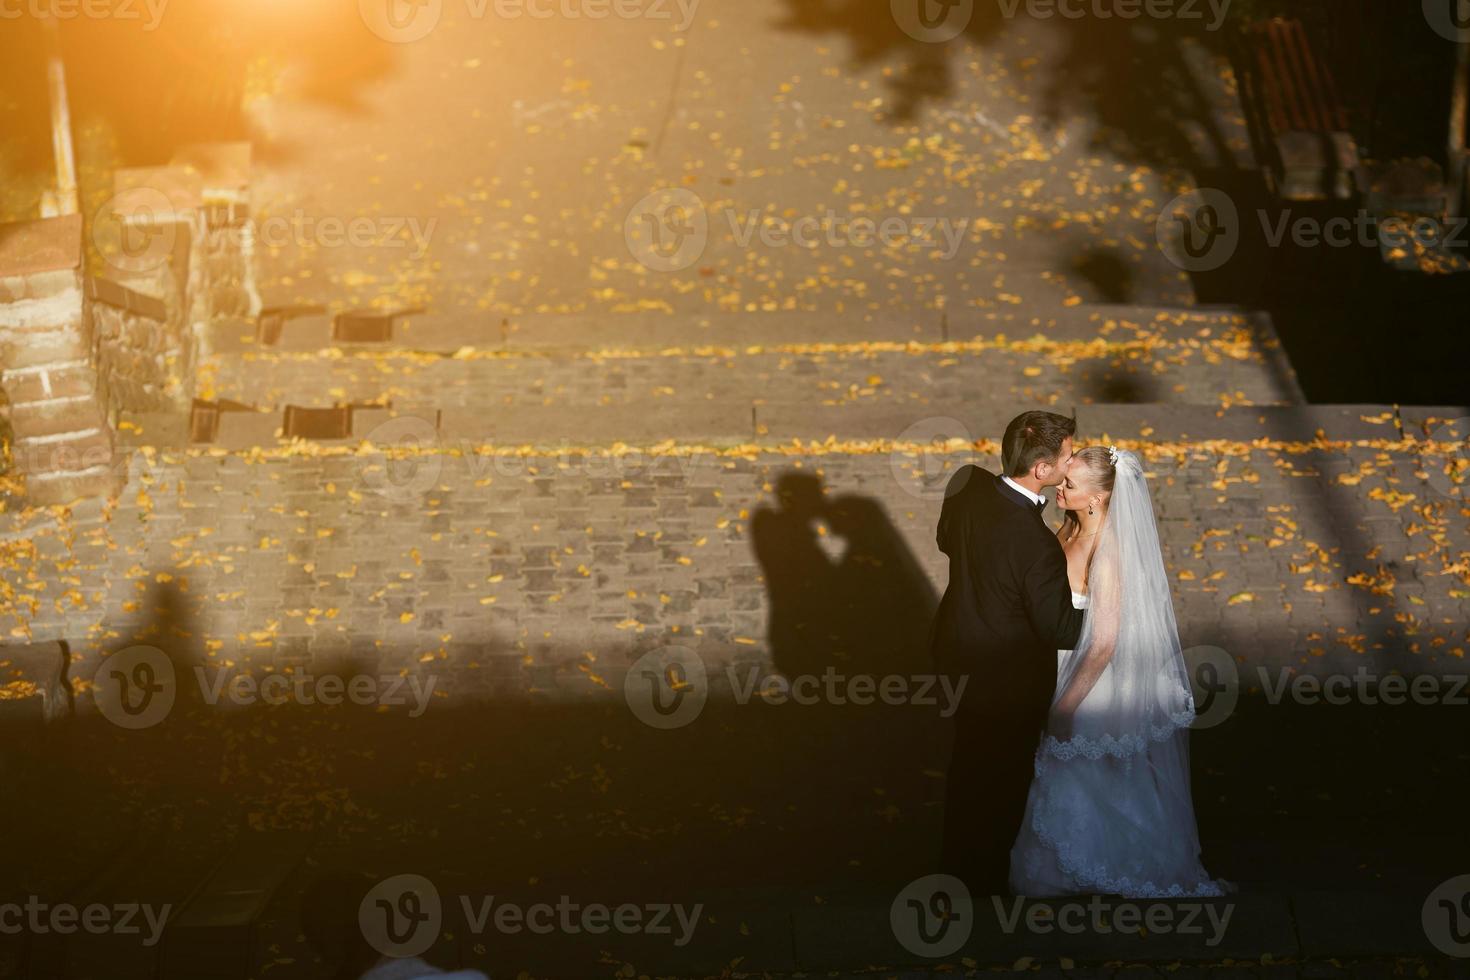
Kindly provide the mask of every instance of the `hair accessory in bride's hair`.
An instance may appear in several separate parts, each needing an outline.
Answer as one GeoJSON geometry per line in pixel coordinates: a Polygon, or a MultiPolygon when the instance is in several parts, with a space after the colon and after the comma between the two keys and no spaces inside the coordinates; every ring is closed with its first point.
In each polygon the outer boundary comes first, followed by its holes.
{"type": "Polygon", "coordinates": [[[1109,461],[1111,465],[1116,466],[1119,458],[1119,449],[1115,446],[1109,445],[1108,447],[1109,461]]]}

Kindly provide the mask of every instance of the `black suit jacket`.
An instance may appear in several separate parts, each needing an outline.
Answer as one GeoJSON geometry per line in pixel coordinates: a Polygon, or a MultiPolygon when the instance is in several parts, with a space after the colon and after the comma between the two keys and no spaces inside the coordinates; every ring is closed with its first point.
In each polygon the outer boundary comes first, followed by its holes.
{"type": "Polygon", "coordinates": [[[1025,701],[1044,710],[1055,692],[1058,650],[1075,648],[1085,613],[1073,608],[1065,555],[1053,531],[1047,527],[1036,504],[984,469],[968,465],[951,479],[937,531],[938,548],[950,558],[950,581],[936,614],[931,635],[931,648],[937,667],[946,674],[970,676],[963,707],[980,709],[1025,701]]]}

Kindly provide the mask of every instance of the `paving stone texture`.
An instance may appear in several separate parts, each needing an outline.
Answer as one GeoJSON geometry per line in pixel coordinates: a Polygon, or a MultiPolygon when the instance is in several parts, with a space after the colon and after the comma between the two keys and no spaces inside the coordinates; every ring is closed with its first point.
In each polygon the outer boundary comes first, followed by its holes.
{"type": "MultiPolygon", "coordinates": [[[[214,443],[191,443],[180,413],[124,414],[112,465],[124,488],[112,499],[0,512],[0,704],[31,712],[0,756],[7,784],[50,805],[5,809],[0,894],[155,896],[200,911],[200,884],[238,873],[264,909],[204,939],[261,978],[325,975],[300,925],[306,884],[324,870],[431,876],[444,892],[710,902],[699,941],[683,952],[627,936],[528,941],[445,931],[430,958],[529,976],[922,976],[1010,972],[1049,976],[1464,977],[1463,963],[1430,948],[1420,909],[1436,884],[1465,869],[1463,725],[1449,705],[1470,640],[1470,512],[1460,406],[1306,406],[1265,316],[1204,306],[1153,238],[1161,208],[1199,173],[1255,165],[1225,60],[1153,26],[980,19],[965,40],[944,49],[855,30],[839,7],[804,10],[766,0],[700,8],[687,32],[655,20],[478,19],[445,3],[443,28],[393,50],[398,73],[358,93],[370,111],[345,113],[310,102],[285,71],[246,105],[258,140],[252,217],[381,218],[399,230],[368,244],[328,245],[313,231],[257,240],[265,304],[387,309],[421,305],[381,344],[334,345],[328,316],[293,320],[269,347],[240,319],[212,324],[194,394],[254,411],[223,412],[214,443]],[[995,465],[996,441],[1012,413],[1041,405],[1076,416],[1083,442],[1114,442],[1144,455],[1185,646],[1220,648],[1243,693],[1234,715],[1192,737],[1205,861],[1243,886],[1232,956],[1172,946],[988,942],[939,964],[896,951],[888,903],[935,859],[949,730],[933,710],[861,713],[740,702],[743,683],[775,673],[922,674],[924,626],[948,573],[932,539],[945,482],[963,464],[995,465]],[[175,713],[140,732],[102,718],[95,681],[105,656],[138,643],[159,648],[190,677],[364,674],[433,687],[421,718],[404,705],[355,714],[314,705],[175,713]],[[771,245],[740,231],[753,208],[765,220],[900,215],[968,221],[960,248],[771,245]],[[624,693],[638,658],[670,646],[691,650],[705,671],[706,714],[680,733],[644,725],[624,693]],[[640,197],[673,186],[698,194],[712,228],[699,259],[676,271],[650,269],[625,231],[640,197]],[[1355,692],[1336,714],[1272,692],[1292,677],[1423,677],[1438,704],[1393,715],[1355,692]],[[1151,101],[1162,139],[1057,78],[1098,81],[1115,30],[1138,31],[1127,106],[1151,101]],[[354,405],[350,438],[281,440],[285,408],[354,405]],[[75,723],[38,728],[36,718],[73,710],[57,693],[58,646],[64,641],[75,723]],[[798,645],[771,630],[775,610],[804,625],[798,645]]],[[[67,945],[77,976],[156,976],[169,954],[67,945]]]]}

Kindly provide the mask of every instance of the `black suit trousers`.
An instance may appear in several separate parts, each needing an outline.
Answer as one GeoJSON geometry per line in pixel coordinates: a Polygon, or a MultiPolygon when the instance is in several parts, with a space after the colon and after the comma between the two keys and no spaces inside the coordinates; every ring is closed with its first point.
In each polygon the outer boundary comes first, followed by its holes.
{"type": "Polygon", "coordinates": [[[1009,853],[1020,831],[1034,771],[1035,754],[1049,711],[1049,697],[1033,695],[991,704],[979,703],[956,713],[955,741],[947,780],[941,870],[963,880],[974,897],[1009,894],[1009,853]]]}

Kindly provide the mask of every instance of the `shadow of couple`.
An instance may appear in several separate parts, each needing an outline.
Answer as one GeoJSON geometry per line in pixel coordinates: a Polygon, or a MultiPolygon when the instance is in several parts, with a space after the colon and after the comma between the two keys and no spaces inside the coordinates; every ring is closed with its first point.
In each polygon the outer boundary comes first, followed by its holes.
{"type": "Polygon", "coordinates": [[[878,500],[851,494],[829,496],[821,478],[804,472],[789,471],[780,475],[775,486],[776,506],[758,508],[751,521],[754,549],[764,574],[769,604],[769,641],[776,668],[788,677],[822,674],[829,666],[841,673],[878,675],[930,670],[929,633],[938,598],[931,583],[878,500]]]}

